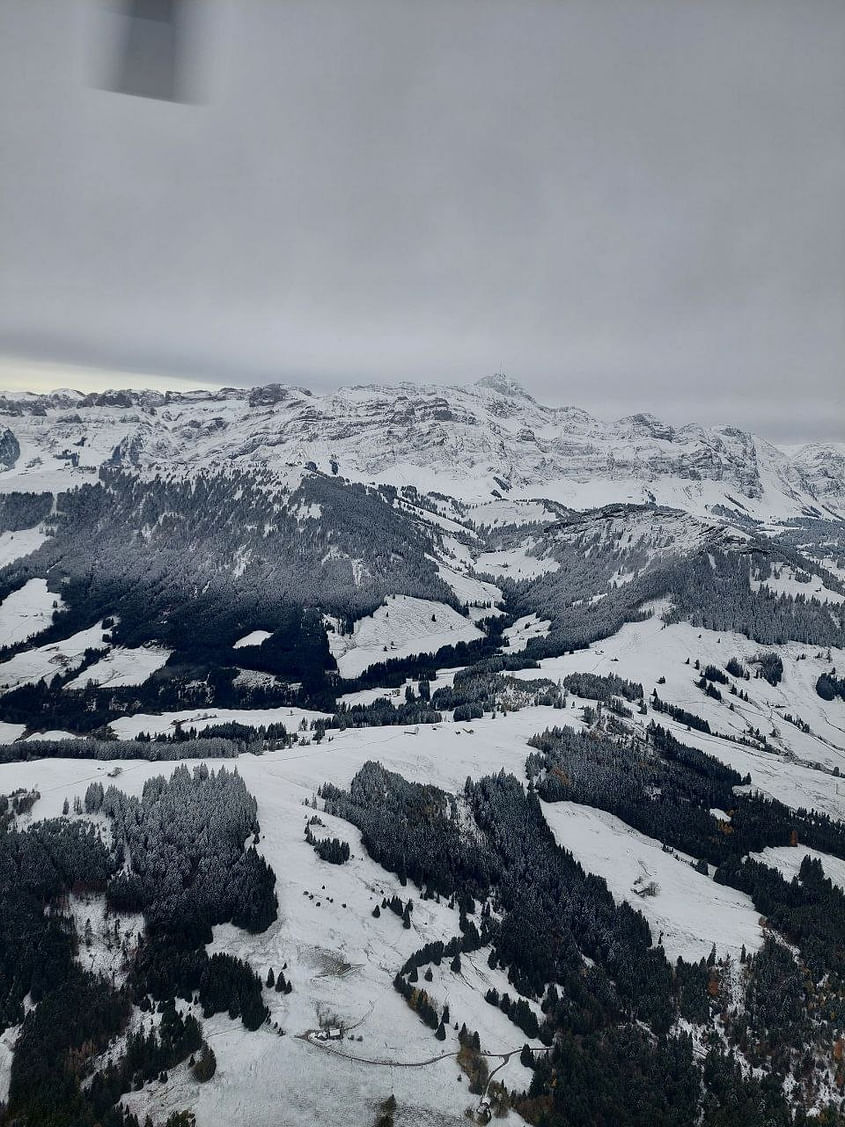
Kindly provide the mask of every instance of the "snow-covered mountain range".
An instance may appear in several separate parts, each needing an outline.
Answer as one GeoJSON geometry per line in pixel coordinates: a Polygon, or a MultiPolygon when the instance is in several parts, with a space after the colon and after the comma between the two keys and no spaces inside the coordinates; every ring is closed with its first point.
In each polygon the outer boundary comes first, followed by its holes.
{"type": "Polygon", "coordinates": [[[0,395],[0,490],[61,490],[82,482],[104,463],[189,475],[201,468],[261,466],[280,477],[310,467],[354,481],[416,486],[422,492],[436,491],[475,505],[498,495],[518,499],[544,497],[579,510],[619,502],[663,504],[704,515],[769,521],[801,516],[840,519],[845,515],[845,444],[813,443],[787,450],[734,427],[672,426],[644,413],[605,423],[576,408],[543,406],[510,378],[496,374],[467,387],[404,384],[350,387],[320,395],[286,385],[176,393],[121,391],[96,394],[62,391],[47,395],[0,395]]]}

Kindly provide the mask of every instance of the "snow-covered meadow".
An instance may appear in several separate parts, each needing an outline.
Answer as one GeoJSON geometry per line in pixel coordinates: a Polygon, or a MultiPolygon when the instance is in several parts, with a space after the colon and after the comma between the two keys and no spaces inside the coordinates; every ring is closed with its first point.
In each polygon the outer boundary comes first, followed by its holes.
{"type": "Polygon", "coordinates": [[[116,647],[65,685],[65,689],[82,689],[89,683],[111,688],[142,684],[150,676],[165,665],[172,651],[162,646],[151,645],[137,648],[116,647]]]}
{"type": "Polygon", "coordinates": [[[79,631],[68,638],[19,652],[4,662],[0,663],[0,689],[5,690],[51,678],[57,673],[66,673],[80,667],[85,659],[85,651],[89,649],[105,649],[102,622],[87,629],[79,631]]]}
{"type": "Polygon", "coordinates": [[[626,900],[646,916],[654,941],[661,941],[670,963],[680,958],[691,963],[707,957],[714,946],[719,957],[726,955],[738,960],[743,945],[749,953],[761,947],[764,935],[750,897],[727,886],[716,885],[711,878],[694,871],[692,859],[664,851],[659,842],[645,836],[607,812],[575,803],[543,803],[543,812],[559,844],[570,850],[586,870],[603,876],[616,900],[626,900]]]}
{"type": "Polygon", "coordinates": [[[59,597],[48,590],[46,580],[36,578],[28,581],[22,586],[8,595],[0,604],[0,644],[8,646],[24,641],[47,628],[51,624],[54,611],[62,605],[59,597]]]}
{"type": "Polygon", "coordinates": [[[357,621],[352,634],[329,633],[330,648],[342,677],[353,678],[372,665],[395,658],[435,652],[444,646],[473,641],[484,636],[480,629],[447,604],[403,595],[391,596],[371,615],[357,621]]]}

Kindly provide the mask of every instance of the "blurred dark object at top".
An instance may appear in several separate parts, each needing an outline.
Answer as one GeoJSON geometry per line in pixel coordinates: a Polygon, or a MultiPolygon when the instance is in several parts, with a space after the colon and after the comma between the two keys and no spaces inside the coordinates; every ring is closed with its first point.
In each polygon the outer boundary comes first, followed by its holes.
{"type": "Polygon", "coordinates": [[[184,64],[182,53],[184,47],[185,27],[184,0],[128,0],[123,17],[126,26],[116,42],[117,54],[112,81],[107,85],[114,91],[141,97],[170,101],[185,101],[179,72],[184,64]]]}

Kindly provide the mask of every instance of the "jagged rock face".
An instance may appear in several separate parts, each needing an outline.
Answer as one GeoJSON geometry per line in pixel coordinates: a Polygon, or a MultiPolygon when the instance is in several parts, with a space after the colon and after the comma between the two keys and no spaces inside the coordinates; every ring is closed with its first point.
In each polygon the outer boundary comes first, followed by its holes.
{"type": "Polygon", "coordinates": [[[251,407],[271,406],[283,402],[289,398],[291,393],[288,389],[281,385],[274,384],[261,387],[257,387],[251,391],[248,402],[251,407]]]}
{"type": "Polygon", "coordinates": [[[112,464],[124,467],[140,467],[140,457],[143,446],[143,442],[140,432],[126,437],[115,447],[111,459],[112,464]]]}
{"type": "Polygon", "coordinates": [[[674,429],[651,414],[639,413],[619,420],[618,424],[620,428],[628,429],[632,435],[663,439],[671,441],[674,437],[674,429]]]}
{"type": "Polygon", "coordinates": [[[794,458],[792,468],[804,488],[819,498],[831,501],[834,505],[842,505],[842,484],[845,479],[845,449],[834,444],[820,444],[814,443],[803,447],[794,458]]]}
{"type": "Polygon", "coordinates": [[[16,437],[12,430],[8,428],[4,428],[0,433],[0,470],[9,469],[15,465],[20,455],[20,446],[16,437]]]}
{"type": "MultiPolygon", "coordinates": [[[[841,517],[845,512],[845,447],[813,444],[789,453],[734,427],[671,426],[648,414],[636,414],[614,422],[603,422],[578,409],[544,407],[508,377],[498,374],[465,388],[408,384],[352,387],[321,395],[277,384],[262,388],[183,393],[122,392],[87,395],[66,391],[47,396],[0,397],[0,415],[13,419],[29,465],[83,474],[112,459],[151,472],[194,473],[203,468],[260,463],[271,475],[313,463],[320,471],[359,481],[412,485],[424,492],[435,490],[471,503],[485,500],[504,487],[513,498],[547,497],[579,510],[617,501],[636,504],[653,501],[705,515],[725,509],[759,520],[808,515],[841,517]],[[54,461],[61,449],[79,450],[76,463],[54,461]]],[[[40,488],[18,464],[21,490],[40,488]]]]}

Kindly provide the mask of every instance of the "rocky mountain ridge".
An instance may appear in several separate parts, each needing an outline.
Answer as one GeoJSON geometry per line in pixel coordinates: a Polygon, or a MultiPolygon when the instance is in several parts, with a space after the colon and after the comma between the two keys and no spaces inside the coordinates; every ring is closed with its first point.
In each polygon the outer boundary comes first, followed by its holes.
{"type": "Polygon", "coordinates": [[[48,395],[0,395],[0,436],[6,469],[0,468],[0,491],[66,489],[109,463],[146,471],[190,474],[204,468],[258,465],[281,475],[312,468],[355,481],[414,486],[422,492],[440,492],[472,505],[500,496],[523,500],[543,496],[579,510],[610,503],[658,503],[705,515],[766,522],[799,517],[842,519],[845,514],[845,445],[812,443],[788,451],[737,427],[672,426],[645,412],[606,423],[576,408],[542,406],[511,378],[498,373],[467,387],[407,384],[347,387],[321,394],[283,385],[190,392],[117,391],[93,394],[62,390],[48,395]]]}

